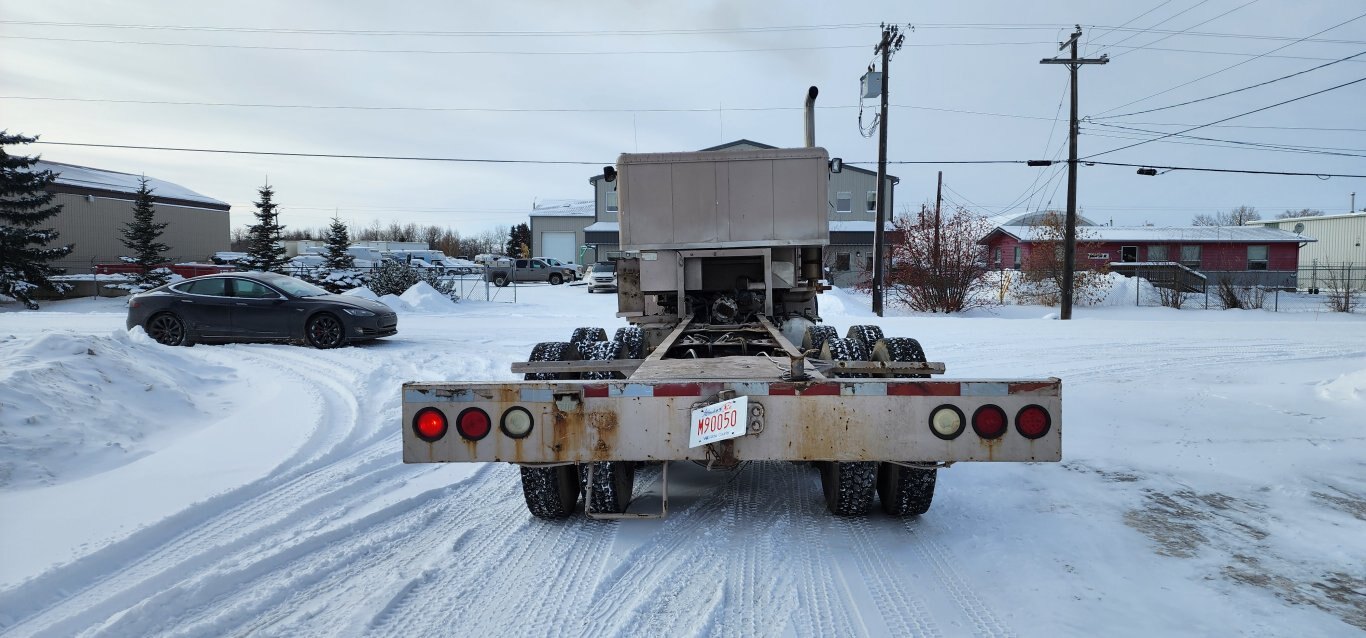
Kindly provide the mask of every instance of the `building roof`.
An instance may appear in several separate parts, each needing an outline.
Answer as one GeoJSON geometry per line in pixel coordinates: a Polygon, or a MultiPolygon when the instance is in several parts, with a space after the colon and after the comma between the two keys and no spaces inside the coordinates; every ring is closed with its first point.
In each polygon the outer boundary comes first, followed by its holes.
{"type": "MultiPolygon", "coordinates": [[[[1017,213],[1008,213],[985,218],[992,228],[1007,226],[1029,226],[1039,223],[1052,211],[1040,211],[1017,213]]],[[[1096,226],[1093,222],[1078,213],[1077,218],[1077,226],[1096,226]]]]}
{"type": "MultiPolygon", "coordinates": [[[[39,160],[32,166],[34,171],[50,170],[57,174],[54,184],[57,192],[106,196],[130,199],[138,190],[141,176],[137,175],[43,160],[39,160]]],[[[155,202],[164,204],[213,209],[227,211],[231,206],[226,202],[202,195],[185,187],[149,176],[147,180],[155,202]]]]}
{"type": "Polygon", "coordinates": [[[1245,222],[1249,225],[1264,225],[1275,224],[1285,222],[1293,222],[1312,221],[1332,219],[1355,218],[1366,217],[1366,211],[1347,213],[1338,214],[1288,218],[1281,218],[1264,220],[1260,220],[1245,222]]]}
{"type": "Polygon", "coordinates": [[[596,213],[594,200],[547,199],[536,202],[530,216],[535,217],[594,217],[596,213]]]}
{"type": "MultiPolygon", "coordinates": [[[[1160,227],[1143,226],[1135,227],[1091,226],[1085,228],[1083,241],[1153,243],[1160,242],[1183,243],[1245,243],[1314,242],[1314,239],[1286,231],[1258,226],[1206,226],[1160,227]]],[[[1034,226],[1002,226],[994,230],[983,241],[998,232],[1006,234],[1018,240],[1028,242],[1035,236],[1034,226]]]]}
{"type": "MultiPolygon", "coordinates": [[[[876,226],[874,221],[829,221],[829,232],[866,232],[871,233],[875,232],[876,226]]],[[[884,223],[884,231],[891,231],[895,230],[895,224],[889,221],[884,223]]]]}
{"type": "Polygon", "coordinates": [[[598,221],[583,229],[586,232],[619,232],[619,222],[613,221],[598,221]]]}

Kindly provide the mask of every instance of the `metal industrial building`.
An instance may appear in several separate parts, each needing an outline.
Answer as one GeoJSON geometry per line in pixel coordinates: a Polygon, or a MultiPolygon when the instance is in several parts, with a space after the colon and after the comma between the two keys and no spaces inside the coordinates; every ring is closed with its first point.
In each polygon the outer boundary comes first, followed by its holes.
{"type": "Polygon", "coordinates": [[[594,200],[544,200],[535,204],[530,216],[530,226],[532,237],[532,256],[554,258],[566,263],[591,264],[595,258],[585,247],[585,228],[595,221],[594,200]]]}
{"type": "Polygon", "coordinates": [[[1298,271],[1299,288],[1318,289],[1327,285],[1327,279],[1334,277],[1348,277],[1356,289],[1366,288],[1366,211],[1341,214],[1252,221],[1247,225],[1255,225],[1287,231],[1313,238],[1318,241],[1302,245],[1299,250],[1298,271]]]}
{"type": "MultiPolygon", "coordinates": [[[[142,176],[56,162],[41,160],[32,167],[34,171],[50,170],[59,175],[47,190],[55,194],[54,203],[62,205],[62,212],[47,222],[61,234],[56,244],[73,244],[73,253],[52,264],[67,269],[69,274],[88,274],[97,263],[118,263],[119,256],[128,254],[120,232],[133,219],[133,200],[142,176]]],[[[212,253],[228,250],[231,242],[230,233],[229,204],[200,194],[173,183],[148,177],[148,186],[152,189],[157,221],[169,223],[159,240],[171,247],[166,256],[171,263],[194,261],[206,262],[212,253]]]]}

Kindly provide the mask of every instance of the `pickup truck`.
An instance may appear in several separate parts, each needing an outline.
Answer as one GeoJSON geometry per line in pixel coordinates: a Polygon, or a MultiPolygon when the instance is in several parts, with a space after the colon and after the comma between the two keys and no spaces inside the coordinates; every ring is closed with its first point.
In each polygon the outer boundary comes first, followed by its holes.
{"type": "Polygon", "coordinates": [[[501,266],[491,266],[486,270],[485,279],[499,287],[503,287],[512,282],[547,282],[553,285],[557,285],[575,279],[577,273],[574,268],[565,266],[555,266],[542,259],[516,259],[511,267],[501,266]]]}

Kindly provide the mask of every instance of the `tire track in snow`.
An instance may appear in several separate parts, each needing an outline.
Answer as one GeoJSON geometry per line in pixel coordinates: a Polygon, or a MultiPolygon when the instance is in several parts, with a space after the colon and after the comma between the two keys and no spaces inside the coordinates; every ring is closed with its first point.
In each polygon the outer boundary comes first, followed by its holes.
{"type": "Polygon", "coordinates": [[[906,519],[902,521],[906,530],[915,542],[911,543],[927,565],[931,568],[942,587],[941,590],[949,596],[957,606],[972,623],[976,635],[996,637],[1014,637],[1014,633],[992,613],[989,607],[974,593],[974,589],[966,584],[954,564],[955,560],[950,550],[919,529],[921,525],[916,519],[906,519]]]}
{"type": "MultiPolygon", "coordinates": [[[[289,378],[311,381],[302,388],[312,400],[317,424],[304,445],[264,478],[201,503],[99,551],[23,584],[23,602],[9,605],[19,588],[0,594],[0,601],[19,624],[41,631],[44,624],[58,633],[100,620],[177,581],[177,573],[203,569],[221,560],[224,554],[237,551],[297,521],[315,519],[338,505],[320,498],[345,493],[355,480],[372,482],[365,496],[380,491],[405,469],[389,461],[398,436],[390,434],[394,442],[348,451],[335,444],[324,454],[311,454],[320,441],[344,440],[359,421],[358,405],[349,388],[312,363],[298,371],[271,359],[279,352],[247,353],[260,347],[232,350],[289,378]]],[[[229,351],[213,350],[206,359],[228,359],[229,351]]]]}
{"type": "Polygon", "coordinates": [[[873,600],[892,635],[903,636],[942,636],[923,600],[903,587],[886,562],[873,555],[875,545],[870,523],[867,517],[839,518],[840,526],[850,537],[860,572],[873,600]]]}
{"type": "Polygon", "coordinates": [[[793,622],[798,636],[820,636],[855,635],[863,628],[863,634],[867,634],[866,629],[857,624],[847,608],[834,604],[834,599],[842,594],[831,592],[835,577],[828,559],[832,553],[826,538],[831,516],[826,509],[823,497],[815,497],[821,493],[817,467],[810,465],[790,465],[796,475],[798,487],[792,494],[810,494],[807,498],[793,499],[802,505],[798,510],[801,516],[797,522],[798,536],[794,544],[800,551],[798,564],[804,573],[801,590],[802,610],[808,612],[805,623],[793,622]]]}

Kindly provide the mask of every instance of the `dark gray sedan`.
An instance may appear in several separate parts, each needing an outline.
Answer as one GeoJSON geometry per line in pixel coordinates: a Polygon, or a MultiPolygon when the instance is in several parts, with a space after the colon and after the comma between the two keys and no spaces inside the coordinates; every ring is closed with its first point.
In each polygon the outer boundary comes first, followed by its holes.
{"type": "Polygon", "coordinates": [[[128,304],[127,328],[142,326],[149,336],[164,345],[188,345],[199,342],[256,341],[302,341],[317,348],[333,348],[352,342],[389,336],[397,333],[397,315],[383,303],[352,296],[334,294],[299,279],[274,273],[243,272],[203,276],[165,285],[131,297],[128,304]]]}

